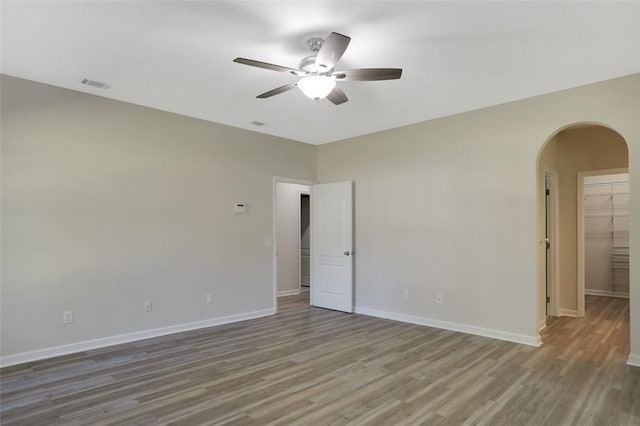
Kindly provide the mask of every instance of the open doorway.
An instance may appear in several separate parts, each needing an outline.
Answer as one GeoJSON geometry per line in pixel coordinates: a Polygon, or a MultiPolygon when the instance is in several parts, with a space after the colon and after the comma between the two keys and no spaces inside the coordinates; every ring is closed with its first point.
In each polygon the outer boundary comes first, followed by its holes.
{"type": "MultiPolygon", "coordinates": [[[[538,170],[539,257],[539,293],[538,320],[540,329],[550,325],[560,317],[589,317],[588,323],[597,324],[600,317],[594,310],[609,309],[606,315],[619,315],[621,321],[628,321],[629,302],[615,302],[604,298],[612,294],[587,294],[585,304],[585,274],[591,274],[594,268],[585,268],[583,226],[584,176],[603,174],[610,170],[628,170],[628,150],[626,142],[620,134],[602,125],[578,124],[562,129],[549,139],[541,150],[538,160],[538,170]],[[547,296],[551,296],[551,303],[547,305],[547,296]],[[555,192],[553,186],[554,177],[556,181],[555,192]]],[[[607,257],[603,260],[608,266],[617,255],[612,249],[620,244],[611,244],[611,233],[619,231],[613,230],[611,214],[604,226],[603,236],[607,235],[607,257]]],[[[542,333],[543,342],[552,338],[553,329],[542,333]]],[[[566,319],[560,325],[554,324],[553,330],[567,329],[566,319]]],[[[618,195],[608,194],[597,201],[607,200],[618,195]]],[[[628,330],[624,337],[625,347],[630,343],[628,330]]],[[[628,206],[628,190],[626,202],[628,206]]],[[[623,326],[621,330],[629,329],[623,326]]]]}
{"type": "MultiPolygon", "coordinates": [[[[578,173],[578,268],[582,273],[578,273],[578,294],[624,298],[628,299],[630,291],[629,260],[630,233],[629,208],[629,175],[627,169],[614,169],[578,173]]],[[[579,312],[584,312],[584,306],[579,306],[579,312]]]]}
{"type": "Polygon", "coordinates": [[[302,181],[275,177],[273,189],[273,237],[265,239],[273,243],[273,293],[274,313],[278,313],[280,296],[283,306],[291,307],[293,299],[295,305],[303,303],[307,305],[350,313],[354,312],[353,259],[353,181],[346,181],[318,184],[302,181]],[[308,258],[309,269],[305,267],[308,258]],[[302,285],[306,282],[310,287],[302,285]]]}
{"type": "Polygon", "coordinates": [[[274,178],[274,195],[273,260],[274,276],[274,305],[277,312],[278,306],[278,298],[282,298],[307,293],[307,299],[311,280],[310,263],[311,248],[310,243],[310,192],[311,182],[282,178],[274,178]]]}

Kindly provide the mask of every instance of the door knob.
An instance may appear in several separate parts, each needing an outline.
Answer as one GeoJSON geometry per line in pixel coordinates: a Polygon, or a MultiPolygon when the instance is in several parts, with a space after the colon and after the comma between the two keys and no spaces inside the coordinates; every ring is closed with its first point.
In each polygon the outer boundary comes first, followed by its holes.
{"type": "Polygon", "coordinates": [[[345,251],[344,254],[346,256],[350,256],[351,252],[350,254],[350,251],[345,251]]]}

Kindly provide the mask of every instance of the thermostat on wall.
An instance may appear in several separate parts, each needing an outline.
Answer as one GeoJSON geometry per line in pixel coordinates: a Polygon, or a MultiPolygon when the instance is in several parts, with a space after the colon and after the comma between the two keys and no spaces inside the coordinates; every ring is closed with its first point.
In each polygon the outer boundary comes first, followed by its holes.
{"type": "Polygon", "coordinates": [[[246,211],[246,204],[244,203],[236,203],[234,206],[234,213],[239,214],[244,214],[246,211]]]}

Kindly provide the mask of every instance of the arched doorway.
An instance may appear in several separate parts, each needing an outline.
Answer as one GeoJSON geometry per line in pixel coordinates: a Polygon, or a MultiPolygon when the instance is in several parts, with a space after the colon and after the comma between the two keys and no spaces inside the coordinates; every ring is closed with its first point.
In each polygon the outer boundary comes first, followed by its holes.
{"type": "Polygon", "coordinates": [[[627,142],[620,134],[605,125],[593,123],[576,123],[562,128],[549,137],[539,152],[537,164],[538,188],[539,247],[538,256],[539,260],[538,287],[539,291],[538,320],[540,330],[547,325],[547,318],[564,316],[577,317],[584,315],[584,270],[581,230],[578,226],[583,213],[582,206],[581,176],[603,174],[607,171],[626,172],[629,164],[627,142]]]}

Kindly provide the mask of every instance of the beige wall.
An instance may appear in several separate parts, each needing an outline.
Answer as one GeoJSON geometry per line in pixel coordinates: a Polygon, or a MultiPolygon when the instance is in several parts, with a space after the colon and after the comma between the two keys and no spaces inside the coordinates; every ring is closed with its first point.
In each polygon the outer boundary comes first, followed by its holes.
{"type": "Polygon", "coordinates": [[[544,189],[544,166],[558,173],[558,255],[557,259],[558,275],[558,307],[561,313],[575,315],[577,310],[577,173],[586,171],[624,168],[628,166],[628,155],[626,142],[618,133],[600,126],[591,126],[564,130],[557,134],[543,149],[539,162],[539,190],[542,198],[544,189]]]}
{"type": "Polygon", "coordinates": [[[2,99],[2,307],[2,357],[52,347],[130,333],[254,314],[263,315],[273,311],[272,248],[264,243],[272,234],[272,201],[273,175],[315,180],[317,155],[315,146],[278,138],[5,76],[1,79],[2,99]],[[64,326],[62,320],[65,309],[74,311],[74,323],[64,326]],[[233,204],[246,202],[247,214],[233,214],[233,204]],[[143,313],[143,300],[153,301],[153,312],[143,313]],[[214,304],[206,304],[206,292],[214,292],[214,304]]]}
{"type": "MultiPolygon", "coordinates": [[[[557,131],[573,123],[600,122],[618,131],[628,141],[631,188],[631,228],[640,228],[640,74],[316,147],[3,76],[2,80],[2,356],[109,336],[212,320],[273,311],[272,250],[263,243],[272,233],[272,192],[274,175],[316,181],[316,171],[322,182],[355,180],[355,305],[376,314],[390,313],[404,320],[432,319],[434,324],[535,344],[539,309],[539,204],[537,162],[543,144],[557,131]],[[74,309],[75,323],[62,326],[62,311],[74,309]],[[239,201],[247,202],[248,213],[234,216],[232,206],[239,201]],[[144,314],[141,302],[153,299],[153,312],[144,314]],[[214,305],[204,303],[207,291],[215,292],[214,305]],[[436,293],[444,294],[444,304],[435,303],[436,293]]],[[[640,232],[631,235],[631,331],[633,360],[640,365],[640,249],[640,232]]]]}
{"type": "MultiPolygon", "coordinates": [[[[537,339],[538,314],[542,303],[539,292],[539,241],[543,234],[539,228],[538,157],[544,143],[562,128],[575,123],[597,122],[605,123],[623,135],[629,144],[632,209],[631,228],[640,229],[640,74],[622,78],[324,145],[319,147],[318,175],[321,182],[351,180],[355,181],[355,248],[356,304],[362,311],[483,332],[489,330],[508,338],[531,342],[537,339]],[[437,293],[444,294],[444,304],[436,304],[437,293]],[[411,293],[408,299],[402,297],[405,288],[411,293]]],[[[632,353],[640,356],[640,249],[640,232],[632,236],[631,272],[632,276],[632,353]]]]}

